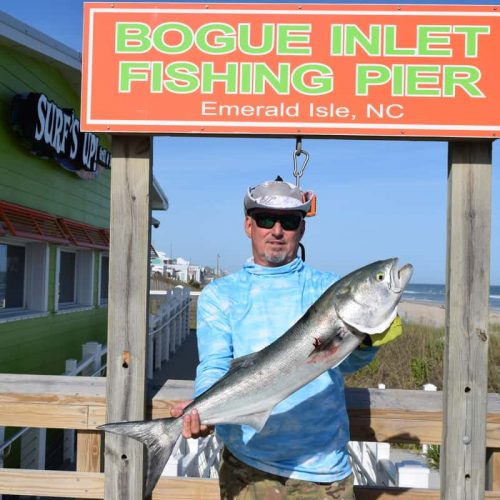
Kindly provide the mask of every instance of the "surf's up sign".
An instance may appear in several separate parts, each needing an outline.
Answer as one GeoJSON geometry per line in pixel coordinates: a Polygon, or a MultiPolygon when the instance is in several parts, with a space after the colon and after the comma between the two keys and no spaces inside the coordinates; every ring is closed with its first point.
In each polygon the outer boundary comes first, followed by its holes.
{"type": "Polygon", "coordinates": [[[500,43],[500,9],[495,6],[338,5],[314,4],[211,4],[85,3],[81,129],[89,131],[164,133],[288,135],[336,135],[466,137],[495,137],[500,131],[500,66],[497,62],[500,43]]]}

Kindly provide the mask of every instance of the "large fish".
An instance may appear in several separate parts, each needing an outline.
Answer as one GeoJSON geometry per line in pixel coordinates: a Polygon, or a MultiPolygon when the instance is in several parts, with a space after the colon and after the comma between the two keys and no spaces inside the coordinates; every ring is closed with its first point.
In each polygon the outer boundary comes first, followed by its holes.
{"type": "MultiPolygon", "coordinates": [[[[408,264],[399,269],[397,258],[374,262],[353,272],[331,285],[294,325],[275,341],[260,351],[234,360],[229,372],[210,388],[191,402],[183,412],[188,413],[193,409],[197,409],[202,424],[248,424],[257,431],[261,430],[275,405],[325,371],[340,364],[363,340],[366,334],[381,333],[389,327],[397,313],[397,305],[412,274],[412,266],[408,264]]],[[[145,444],[147,449],[146,495],[151,493],[165,466],[182,429],[182,417],[143,421],[106,424],[97,428],[116,434],[129,436],[145,444]]]]}

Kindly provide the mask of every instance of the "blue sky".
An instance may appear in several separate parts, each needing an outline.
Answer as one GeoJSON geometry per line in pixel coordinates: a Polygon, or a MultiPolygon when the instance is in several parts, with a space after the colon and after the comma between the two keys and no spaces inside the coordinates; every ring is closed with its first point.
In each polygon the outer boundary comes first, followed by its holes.
{"type": "MultiPolygon", "coordinates": [[[[445,277],[447,182],[447,143],[432,141],[377,141],[373,140],[311,139],[304,137],[302,146],[311,156],[302,180],[302,187],[315,191],[318,198],[318,216],[307,220],[307,229],[303,242],[306,247],[306,260],[313,266],[343,274],[374,260],[396,256],[416,267],[412,283],[444,283],[445,277]]],[[[153,244],[159,250],[191,260],[193,264],[216,266],[218,254],[222,269],[234,271],[250,256],[250,244],[242,229],[243,216],[242,201],[246,188],[280,175],[286,180],[294,183],[292,155],[296,139],[208,138],[163,136],[154,139],[154,174],[169,199],[170,208],[166,213],[156,212],[154,216],[162,222],[160,228],[153,230],[153,244]]],[[[1,0],[0,9],[76,50],[81,51],[83,1],[77,0],[1,0]]],[[[493,193],[491,268],[491,283],[500,286],[500,146],[497,140],[493,146],[493,193]]],[[[475,3],[454,1],[433,3],[475,3]]],[[[494,4],[499,2],[484,1],[480,4],[494,4]]]]}

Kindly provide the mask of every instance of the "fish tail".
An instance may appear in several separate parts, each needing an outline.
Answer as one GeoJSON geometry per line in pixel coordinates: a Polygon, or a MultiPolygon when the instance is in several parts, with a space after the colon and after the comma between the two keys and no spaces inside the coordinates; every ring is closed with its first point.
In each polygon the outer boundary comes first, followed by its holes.
{"type": "Polygon", "coordinates": [[[155,420],[115,423],[111,423],[99,426],[96,428],[118,435],[123,435],[134,439],[141,442],[146,446],[147,460],[145,492],[145,496],[150,495],[160,477],[177,441],[182,429],[182,420],[175,418],[165,418],[155,420]]]}

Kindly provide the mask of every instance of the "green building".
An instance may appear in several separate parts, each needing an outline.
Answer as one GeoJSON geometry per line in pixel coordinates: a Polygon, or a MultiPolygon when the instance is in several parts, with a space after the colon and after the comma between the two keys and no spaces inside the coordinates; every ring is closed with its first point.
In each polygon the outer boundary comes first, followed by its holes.
{"type": "MultiPolygon", "coordinates": [[[[8,373],[60,374],[64,372],[66,358],[81,358],[81,345],[89,341],[106,342],[110,191],[111,137],[79,131],[81,54],[0,11],[0,372],[8,373]]],[[[152,209],[167,209],[169,202],[155,181],[152,203],[152,209]]]]}

